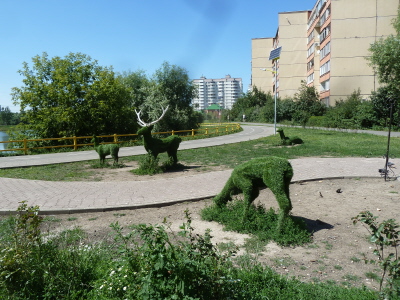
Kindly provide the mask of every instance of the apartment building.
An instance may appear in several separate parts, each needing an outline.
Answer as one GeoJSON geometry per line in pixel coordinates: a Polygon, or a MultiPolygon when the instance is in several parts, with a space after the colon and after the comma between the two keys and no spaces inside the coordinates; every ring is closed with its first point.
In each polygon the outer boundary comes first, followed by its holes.
{"type": "Polygon", "coordinates": [[[212,104],[216,104],[225,109],[231,109],[236,100],[242,95],[243,91],[243,86],[241,78],[233,78],[229,75],[226,75],[225,78],[217,79],[208,79],[203,76],[199,79],[194,79],[193,84],[197,87],[198,93],[197,97],[192,100],[192,105],[195,110],[204,110],[212,104]]]}
{"type": "Polygon", "coordinates": [[[360,89],[363,98],[368,99],[372,91],[376,90],[379,86],[376,75],[365,58],[369,55],[369,48],[370,44],[395,32],[391,22],[397,15],[400,0],[317,0],[312,10],[283,13],[279,13],[278,20],[278,28],[275,38],[252,39],[252,86],[256,86],[267,92],[270,91],[283,98],[294,96],[300,86],[301,80],[305,80],[309,86],[315,86],[320,93],[320,99],[327,105],[335,105],[336,101],[344,99],[354,91],[360,89]],[[268,60],[270,51],[282,46],[281,54],[278,60],[272,61],[268,60]],[[277,83],[275,88],[275,74],[277,83]]]}

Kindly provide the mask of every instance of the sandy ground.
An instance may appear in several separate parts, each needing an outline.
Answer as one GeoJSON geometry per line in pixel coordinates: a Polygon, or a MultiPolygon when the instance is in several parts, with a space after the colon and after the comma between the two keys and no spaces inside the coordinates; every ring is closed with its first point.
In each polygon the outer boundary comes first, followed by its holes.
{"type": "MultiPolygon", "coordinates": [[[[250,255],[284,275],[296,277],[303,281],[329,281],[349,286],[366,286],[376,289],[380,284],[368,275],[372,272],[380,276],[380,270],[378,266],[367,264],[362,260],[364,254],[372,258],[373,245],[368,242],[367,237],[368,231],[360,224],[353,226],[351,218],[364,210],[369,210],[382,221],[391,218],[400,221],[400,210],[396,209],[400,199],[400,181],[385,181],[380,178],[354,178],[305,182],[301,184],[292,184],[290,190],[293,207],[292,215],[304,218],[309,228],[314,231],[312,243],[299,247],[280,247],[274,243],[270,243],[259,253],[250,255]],[[341,193],[336,192],[340,189],[341,193]]],[[[246,254],[243,246],[251,236],[225,231],[219,223],[202,221],[199,215],[202,208],[211,204],[212,199],[193,202],[187,202],[170,206],[131,210],[115,211],[99,213],[86,213],[74,215],[58,215],[50,217],[54,220],[46,224],[48,230],[62,230],[79,226],[89,234],[90,242],[109,238],[110,224],[117,221],[124,226],[136,223],[161,224],[165,216],[171,224],[172,230],[179,231],[179,227],[185,221],[184,212],[187,208],[191,213],[193,220],[192,224],[197,232],[202,233],[209,228],[216,244],[234,243],[240,250],[236,256],[246,254]]],[[[213,168],[189,168],[183,171],[152,176],[136,176],[128,171],[137,166],[130,162],[124,169],[102,169],[95,180],[117,180],[142,180],[157,179],[164,176],[177,177],[198,172],[211,171],[213,168]]],[[[265,188],[255,202],[270,207],[277,208],[277,204],[271,192],[265,188]]]]}

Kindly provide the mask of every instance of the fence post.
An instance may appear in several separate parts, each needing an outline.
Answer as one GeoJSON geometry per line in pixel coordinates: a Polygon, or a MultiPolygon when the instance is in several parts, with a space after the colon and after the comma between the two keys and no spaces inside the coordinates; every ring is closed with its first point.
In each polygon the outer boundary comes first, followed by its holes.
{"type": "Polygon", "coordinates": [[[117,134],[114,134],[114,143],[118,143],[118,139],[117,134]]]}
{"type": "Polygon", "coordinates": [[[205,129],[205,134],[208,135],[208,128],[205,129]]]}
{"type": "Polygon", "coordinates": [[[193,138],[194,136],[194,129],[190,130],[193,132],[191,134],[193,138]]]}
{"type": "Polygon", "coordinates": [[[219,127],[216,127],[216,134],[219,134],[219,127]]]}
{"type": "Polygon", "coordinates": [[[77,150],[77,139],[75,135],[73,138],[74,151],[75,150],[77,150]]]}
{"type": "Polygon", "coordinates": [[[174,130],[172,130],[171,134],[174,135],[174,130]]]}
{"type": "Polygon", "coordinates": [[[24,141],[24,152],[26,156],[27,154],[27,149],[28,151],[27,146],[27,140],[26,139],[22,140],[24,141]]]}

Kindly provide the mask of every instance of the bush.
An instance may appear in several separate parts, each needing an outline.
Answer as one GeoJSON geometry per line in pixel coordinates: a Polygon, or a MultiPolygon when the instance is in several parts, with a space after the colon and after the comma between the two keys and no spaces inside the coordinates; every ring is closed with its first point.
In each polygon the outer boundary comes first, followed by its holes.
{"type": "MultiPolygon", "coordinates": [[[[39,210],[38,206],[28,207],[26,203],[22,202],[18,209],[17,217],[8,219],[9,240],[1,239],[0,269],[0,296],[7,297],[11,299],[58,299],[62,294],[65,299],[74,299],[83,298],[91,288],[91,283],[97,276],[96,272],[98,264],[102,261],[101,256],[102,252],[94,248],[87,249],[76,243],[67,248],[60,246],[61,239],[49,239],[44,240],[40,228],[43,218],[38,215],[39,210]]],[[[65,234],[64,240],[70,239],[74,231],[65,234]]]]}

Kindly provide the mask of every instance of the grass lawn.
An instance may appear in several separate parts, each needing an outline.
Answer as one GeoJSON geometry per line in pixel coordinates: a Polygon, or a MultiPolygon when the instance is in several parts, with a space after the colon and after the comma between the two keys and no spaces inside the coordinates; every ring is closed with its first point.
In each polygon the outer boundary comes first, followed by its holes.
{"type": "MultiPolygon", "coordinates": [[[[285,128],[285,135],[290,137],[297,136],[304,140],[304,144],[295,146],[280,146],[280,139],[278,135],[240,143],[195,149],[184,150],[178,151],[178,157],[181,163],[220,166],[224,166],[232,168],[239,164],[247,161],[253,158],[265,156],[278,156],[291,159],[301,157],[381,157],[386,153],[387,143],[387,137],[361,133],[348,133],[344,132],[297,128],[285,128]]],[[[20,178],[42,180],[67,181],[79,180],[93,174],[87,170],[89,165],[91,169],[96,161],[86,162],[88,161],[81,162],[24,168],[6,169],[0,169],[0,177],[20,178]]],[[[400,157],[400,138],[392,137],[390,147],[390,157],[396,158],[400,157]]],[[[141,156],[122,157],[121,162],[128,161],[137,161],[141,159],[141,156]]],[[[166,154],[160,154],[160,161],[166,160],[166,154]]]]}

